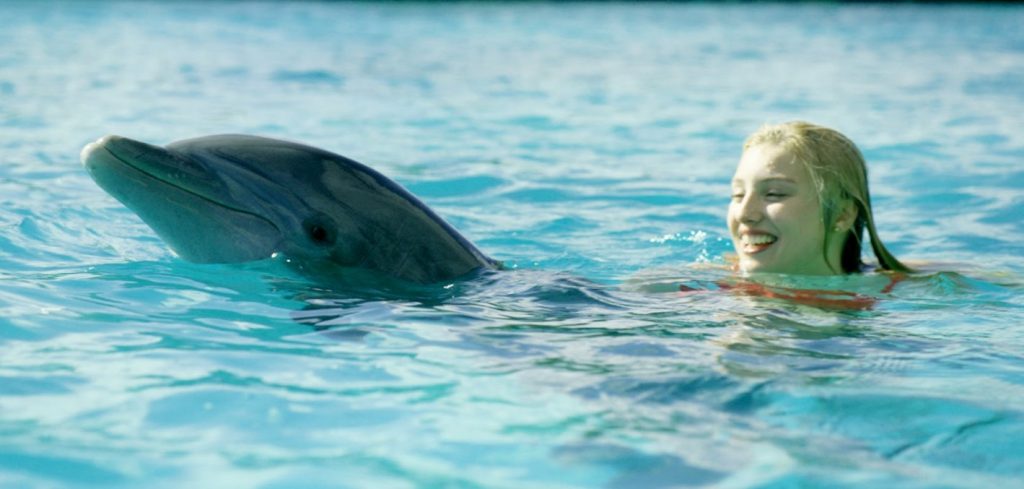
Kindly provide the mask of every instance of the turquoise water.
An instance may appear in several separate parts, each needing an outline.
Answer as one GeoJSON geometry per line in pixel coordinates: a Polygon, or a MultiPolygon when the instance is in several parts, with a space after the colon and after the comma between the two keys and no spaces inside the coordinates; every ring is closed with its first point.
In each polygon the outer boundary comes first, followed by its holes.
{"type": "MultiPolygon", "coordinates": [[[[0,6],[0,487],[1010,487],[1024,484],[1024,218],[1024,8],[953,6],[522,4],[441,4],[25,2],[0,6]],[[372,165],[412,190],[487,253],[516,270],[397,294],[371,286],[330,286],[307,279],[275,260],[239,265],[196,265],[178,260],[137,217],[94,185],[77,160],[81,146],[109,132],[157,143],[228,131],[305,141],[372,165]],[[836,127],[857,141],[868,158],[879,231],[897,256],[927,267],[864,310],[835,310],[729,293],[677,294],[678,284],[715,282],[730,276],[720,265],[729,247],[724,221],[731,175],[743,137],[764,122],[798,118],[836,127]]],[[[827,281],[827,287],[877,290],[876,277],[827,281]]]]}

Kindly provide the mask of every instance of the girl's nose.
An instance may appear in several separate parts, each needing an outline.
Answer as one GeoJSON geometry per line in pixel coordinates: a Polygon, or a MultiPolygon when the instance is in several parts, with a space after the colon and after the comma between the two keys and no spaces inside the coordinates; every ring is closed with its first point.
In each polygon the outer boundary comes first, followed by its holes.
{"type": "Polygon", "coordinates": [[[740,221],[746,223],[755,223],[759,221],[763,218],[763,209],[760,200],[751,192],[744,196],[740,203],[739,216],[740,221]]]}

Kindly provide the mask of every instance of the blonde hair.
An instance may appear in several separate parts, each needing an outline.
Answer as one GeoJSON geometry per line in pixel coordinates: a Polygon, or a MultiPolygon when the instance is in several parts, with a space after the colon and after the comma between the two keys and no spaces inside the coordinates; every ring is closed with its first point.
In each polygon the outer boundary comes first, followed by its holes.
{"type": "Polygon", "coordinates": [[[746,140],[743,150],[763,144],[772,144],[787,150],[795,159],[807,168],[816,191],[824,220],[825,236],[823,251],[827,250],[834,235],[831,228],[845,201],[852,200],[856,206],[857,216],[854,223],[844,236],[840,262],[843,273],[859,272],[863,266],[861,259],[861,246],[864,227],[868,230],[873,251],[883,269],[906,272],[911,271],[890,253],[877,235],[870,200],[866,165],[862,154],[851,140],[835,130],[801,121],[795,121],[780,124],[763,126],[746,140]]]}

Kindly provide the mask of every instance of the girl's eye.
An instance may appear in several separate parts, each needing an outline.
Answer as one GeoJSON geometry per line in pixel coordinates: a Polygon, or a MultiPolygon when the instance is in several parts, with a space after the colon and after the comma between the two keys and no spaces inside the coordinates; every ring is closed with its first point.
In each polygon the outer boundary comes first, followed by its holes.
{"type": "Polygon", "coordinates": [[[742,193],[733,193],[730,197],[734,200],[742,200],[744,196],[744,194],[742,193]]]}
{"type": "Polygon", "coordinates": [[[785,193],[776,191],[769,191],[765,193],[766,197],[775,199],[779,199],[783,198],[787,196],[785,193]]]}

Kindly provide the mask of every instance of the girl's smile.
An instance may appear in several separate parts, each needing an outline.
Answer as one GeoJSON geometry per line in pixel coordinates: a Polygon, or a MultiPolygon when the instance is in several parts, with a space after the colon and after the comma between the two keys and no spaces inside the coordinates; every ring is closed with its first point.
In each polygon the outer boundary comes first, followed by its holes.
{"type": "Polygon", "coordinates": [[[755,254],[763,251],[776,242],[778,238],[770,234],[751,230],[740,235],[740,241],[746,254],[755,254]]]}

